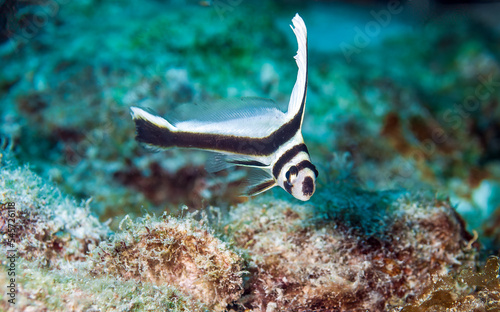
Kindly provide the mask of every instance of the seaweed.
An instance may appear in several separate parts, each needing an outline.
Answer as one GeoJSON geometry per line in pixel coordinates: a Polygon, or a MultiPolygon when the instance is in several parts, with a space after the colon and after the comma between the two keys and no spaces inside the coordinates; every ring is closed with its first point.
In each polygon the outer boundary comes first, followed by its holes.
{"type": "MultiPolygon", "coordinates": [[[[369,195],[351,197],[352,205],[347,201],[337,201],[335,218],[324,211],[330,206],[327,202],[298,205],[282,200],[271,200],[266,196],[240,205],[231,211],[231,217],[225,228],[235,245],[243,250],[250,264],[248,268],[249,274],[240,303],[244,308],[260,310],[273,309],[296,311],[355,311],[359,310],[384,311],[392,304],[417,295],[432,281],[432,276],[444,271],[458,269],[460,263],[472,263],[476,256],[478,246],[466,230],[463,221],[448,202],[420,198],[396,192],[392,195],[373,193],[369,195]],[[383,211],[384,218],[366,217],[377,224],[371,226],[361,223],[358,217],[368,213],[364,203],[367,199],[370,204],[390,207],[383,211]],[[343,221],[341,214],[349,209],[356,210],[343,221]],[[385,198],[394,198],[389,202],[378,203],[385,198]],[[325,213],[318,214],[319,206],[325,213]]],[[[353,193],[345,190],[343,196],[347,197],[353,193]]]]}
{"type": "Polygon", "coordinates": [[[147,215],[134,222],[126,216],[122,221],[121,225],[122,231],[114,235],[111,240],[103,242],[90,253],[90,258],[94,264],[91,273],[96,276],[109,275],[125,281],[132,280],[146,281],[158,285],[172,285],[185,294],[191,296],[216,311],[222,311],[230,303],[238,299],[242,292],[242,258],[230,249],[228,245],[210,233],[209,229],[202,226],[190,217],[183,219],[177,219],[165,214],[160,218],[147,215]]]}
{"type": "MultiPolygon", "coordinates": [[[[196,221],[191,214],[180,220],[164,214],[160,219],[149,214],[134,222],[127,216],[121,222],[121,230],[113,235],[106,223],[102,223],[90,213],[92,200],[79,203],[39,177],[26,167],[16,167],[15,163],[7,164],[9,157],[7,153],[0,169],[0,232],[4,238],[0,247],[1,254],[10,256],[1,260],[0,272],[0,287],[6,290],[8,285],[14,285],[16,309],[29,309],[57,311],[78,310],[88,310],[96,306],[107,311],[204,311],[209,310],[222,311],[229,303],[238,299],[242,291],[243,262],[240,256],[226,243],[217,238],[209,228],[203,225],[206,220],[196,221]]],[[[0,309],[8,311],[11,307],[6,300],[1,300],[0,309]]]]}
{"type": "Polygon", "coordinates": [[[451,274],[445,276],[436,278],[429,287],[428,287],[418,296],[414,302],[404,306],[401,310],[397,309],[391,311],[410,312],[441,311],[445,312],[449,311],[464,312],[477,311],[496,312],[500,311],[500,280],[499,276],[500,258],[493,256],[488,258],[481,272],[476,272],[470,268],[463,269],[456,277],[451,274]]]}

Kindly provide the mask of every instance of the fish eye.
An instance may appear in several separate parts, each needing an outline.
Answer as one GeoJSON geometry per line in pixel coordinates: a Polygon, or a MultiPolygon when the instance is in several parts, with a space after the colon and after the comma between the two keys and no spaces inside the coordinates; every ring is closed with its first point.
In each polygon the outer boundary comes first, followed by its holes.
{"type": "Polygon", "coordinates": [[[288,183],[291,184],[292,180],[297,176],[298,172],[298,170],[296,166],[291,166],[287,172],[286,172],[285,176],[287,180],[288,183]]]}

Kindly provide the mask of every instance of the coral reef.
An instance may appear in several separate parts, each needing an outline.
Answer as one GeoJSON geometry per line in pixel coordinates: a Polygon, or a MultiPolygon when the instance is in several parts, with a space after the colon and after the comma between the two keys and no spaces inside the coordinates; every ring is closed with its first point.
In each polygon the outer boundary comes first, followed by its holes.
{"type": "Polygon", "coordinates": [[[163,215],[160,221],[147,215],[139,222],[133,222],[128,219],[121,223],[128,229],[115,235],[111,241],[101,243],[91,254],[94,264],[92,274],[100,275],[104,274],[114,276],[123,280],[133,279],[150,282],[159,285],[173,285],[178,289],[203,303],[215,311],[223,311],[228,304],[238,299],[242,292],[242,259],[227,247],[225,243],[216,238],[206,229],[195,226],[196,221],[190,218],[182,221],[163,215]]]}
{"type": "MultiPolygon", "coordinates": [[[[233,203],[237,203],[243,200],[239,195],[241,191],[242,178],[244,177],[244,172],[238,169],[214,174],[208,174],[202,166],[187,166],[179,168],[174,172],[170,172],[157,162],[150,162],[147,170],[132,165],[127,168],[114,173],[114,179],[126,186],[135,189],[143,194],[150,201],[154,204],[159,206],[165,203],[172,205],[185,205],[193,209],[199,209],[204,208],[208,205],[227,205],[227,202],[233,203]],[[219,200],[224,197],[224,201],[219,200]]],[[[170,210],[175,212],[175,207],[170,210]]]]}
{"type": "MultiPolygon", "coordinates": [[[[0,3],[0,99],[0,203],[15,203],[14,213],[4,206],[0,212],[1,256],[16,247],[17,304],[13,307],[1,292],[0,310],[103,311],[336,311],[498,311],[498,258],[483,259],[500,251],[500,107],[498,30],[468,15],[439,14],[422,17],[425,25],[386,36],[386,31],[402,22],[399,14],[348,61],[339,48],[322,49],[324,42],[334,41],[338,35],[348,41],[349,29],[360,26],[344,22],[343,11],[357,15],[362,7],[340,7],[326,2],[216,1],[7,1],[0,3]],[[144,152],[134,139],[134,128],[128,112],[131,105],[150,107],[161,115],[172,116],[185,104],[241,96],[260,96],[286,103],[296,75],[293,53],[296,46],[287,24],[298,10],[309,28],[308,103],[302,133],[320,173],[315,197],[308,203],[297,204],[278,189],[248,201],[237,194],[245,171],[232,169],[212,175],[203,170],[208,157],[201,152],[170,150],[159,153],[144,152]],[[15,235],[9,242],[9,218],[16,219],[15,235]],[[201,217],[213,208],[220,207],[217,217],[201,217]]],[[[0,288],[7,289],[10,260],[1,257],[0,288]]],[[[411,0],[403,8],[412,10],[411,0]]]]}
{"type": "Polygon", "coordinates": [[[494,212],[491,217],[489,221],[485,224],[484,234],[489,240],[490,241],[487,247],[491,248],[492,253],[493,253],[497,252],[500,257],[500,250],[495,250],[495,246],[500,246],[500,205],[494,212]]]}
{"type": "Polygon", "coordinates": [[[499,276],[500,260],[496,257],[490,257],[487,261],[482,272],[475,273],[472,269],[464,269],[457,277],[449,276],[440,277],[433,281],[431,285],[426,288],[422,294],[418,296],[414,303],[409,304],[402,308],[396,308],[390,311],[398,312],[451,311],[479,311],[496,312],[500,311],[500,280],[499,276]]]}
{"type": "Polygon", "coordinates": [[[498,119],[500,115],[498,79],[500,71],[498,45],[490,45],[490,36],[497,36],[482,23],[445,14],[428,20],[424,28],[418,27],[413,31],[386,41],[379,46],[365,49],[348,64],[340,61],[334,62],[324,56],[317,56],[317,62],[322,65],[311,68],[310,89],[308,95],[311,127],[309,133],[311,150],[320,150],[317,154],[331,160],[331,153],[323,153],[328,146],[334,146],[337,150],[351,152],[360,179],[371,189],[376,190],[402,187],[413,190],[431,188],[439,194],[450,197],[452,202],[466,219],[470,229],[476,229],[483,241],[483,223],[488,221],[492,213],[500,203],[497,195],[500,176],[498,153],[498,119]],[[436,54],[436,47],[440,47],[440,52],[436,54]]]}
{"type": "Polygon", "coordinates": [[[16,167],[13,161],[3,160],[0,176],[0,202],[2,206],[0,217],[2,244],[0,248],[2,254],[0,284],[3,290],[14,284],[15,304],[8,303],[10,298],[3,292],[0,307],[5,311],[15,311],[27,309],[58,311],[100,309],[111,311],[133,310],[138,311],[190,311],[223,310],[227,304],[240,297],[243,271],[241,258],[206,228],[192,218],[181,220],[166,216],[159,218],[147,216],[140,221],[134,222],[127,217],[123,220],[124,231],[111,236],[111,230],[90,213],[91,200],[79,205],[51,184],[44,181],[26,167],[16,167]],[[8,203],[15,203],[9,210],[8,203]]]}
{"type": "MultiPolygon", "coordinates": [[[[42,269],[35,263],[20,258],[16,264],[18,272],[23,272],[16,281],[18,286],[17,288],[15,304],[9,304],[4,296],[0,302],[0,309],[7,312],[18,311],[92,311],[100,310],[107,311],[150,311],[199,312],[207,311],[208,307],[168,285],[156,285],[148,282],[132,280],[128,281],[123,281],[106,276],[98,277],[89,275],[90,262],[73,263],[61,262],[58,269],[48,270],[42,269]]],[[[9,284],[3,265],[0,271],[0,285],[6,289],[9,284]]]]}
{"type": "Polygon", "coordinates": [[[324,204],[306,205],[295,205],[285,201],[273,201],[262,199],[252,202],[241,204],[230,213],[232,222],[228,223],[228,230],[236,245],[248,252],[250,277],[245,287],[245,293],[240,301],[243,306],[261,311],[297,310],[330,311],[355,311],[367,309],[371,311],[384,311],[392,304],[400,303],[421,293],[435,275],[458,269],[462,265],[474,263],[476,251],[469,245],[473,237],[465,231],[463,221],[448,202],[419,200],[391,193],[393,200],[385,194],[363,192],[358,190],[342,189],[347,201],[342,202],[325,199],[324,204]],[[351,217],[348,225],[339,218],[319,213],[317,207],[327,207],[331,209],[350,210],[359,217],[351,217]],[[383,216],[373,227],[367,227],[359,223],[360,217],[378,213],[383,216]],[[370,205],[378,208],[365,209],[370,205]],[[393,220],[387,223],[383,218],[393,220]]]}
{"type": "MultiPolygon", "coordinates": [[[[293,84],[295,67],[291,60],[294,42],[286,40],[290,31],[279,28],[289,22],[270,14],[253,15],[260,10],[282,14],[283,9],[265,0],[256,11],[253,3],[217,3],[204,7],[179,1],[138,3],[124,0],[119,4],[111,1],[91,2],[85,1],[57,2],[52,8],[26,2],[18,17],[27,20],[0,50],[4,69],[0,75],[0,92],[6,104],[0,107],[0,130],[16,144],[15,154],[22,163],[30,163],[37,173],[58,183],[63,191],[80,199],[94,197],[93,208],[102,221],[124,213],[142,215],[139,206],[161,215],[164,209],[177,214],[179,204],[188,204],[193,209],[210,205],[227,206],[241,201],[231,194],[239,179],[234,175],[213,177],[200,170],[206,161],[204,154],[170,151],[159,156],[144,153],[132,139],[134,130],[129,120],[128,107],[134,105],[150,107],[162,115],[168,115],[182,103],[213,100],[222,97],[259,95],[286,102],[293,84]],[[34,36],[22,39],[20,29],[35,27],[34,36]],[[158,186],[158,178],[164,179],[167,198],[158,186]],[[44,18],[42,26],[32,22],[41,12],[44,18]],[[186,178],[180,187],[172,181],[182,175],[186,178]],[[77,31],[79,40],[73,40],[77,31]]],[[[445,15],[427,19],[425,28],[395,35],[392,39],[368,46],[348,63],[340,51],[320,51],[314,38],[314,16],[322,9],[310,4],[301,8],[307,21],[309,14],[312,30],[307,116],[304,120],[304,135],[316,163],[328,163],[334,150],[350,151],[360,177],[371,190],[405,187],[411,189],[430,188],[448,196],[483,239],[483,224],[500,203],[492,194],[499,189],[498,142],[498,73],[498,46],[490,44],[491,30],[472,19],[462,20],[445,15]]],[[[9,6],[10,14],[21,8],[9,6]]],[[[497,248],[497,240],[493,239],[491,249],[497,248]]],[[[110,227],[114,230],[117,225],[114,220],[110,227]]]]}
{"type": "MultiPolygon", "coordinates": [[[[442,298],[461,298],[463,304],[456,311],[464,311],[473,306],[483,306],[493,312],[498,290],[498,260],[491,258],[482,274],[470,269],[457,273],[465,266],[473,267],[476,260],[478,242],[465,229],[464,222],[447,201],[426,199],[400,191],[372,192],[360,190],[348,172],[338,172],[341,178],[318,194],[311,203],[297,204],[265,195],[234,207],[226,217],[208,218],[204,211],[197,222],[193,213],[180,219],[164,214],[160,218],[148,215],[135,220],[125,216],[114,234],[89,213],[90,200],[80,206],[27,169],[4,163],[2,170],[2,202],[15,202],[18,228],[14,244],[18,256],[16,264],[17,276],[17,307],[33,307],[58,311],[70,309],[82,310],[93,308],[117,311],[121,309],[146,310],[199,311],[248,310],[257,311],[300,310],[350,311],[364,309],[372,311],[421,311],[425,307],[449,304],[442,298]],[[469,288],[477,288],[472,297],[453,283],[435,281],[447,273],[469,288]]],[[[6,278],[9,259],[2,259],[1,288],[10,284],[6,278]]],[[[339,157],[337,165],[349,168],[349,161],[339,157]]],[[[9,244],[2,244],[4,254],[11,253],[9,244]]],[[[13,307],[4,301],[1,306],[7,311],[13,307]]],[[[7,224],[4,209],[1,224],[7,224]]]]}
{"type": "Polygon", "coordinates": [[[95,246],[110,233],[109,228],[92,215],[89,208],[90,200],[77,205],[73,199],[64,195],[56,188],[49,184],[44,183],[42,179],[25,167],[17,167],[5,164],[0,170],[0,201],[3,205],[0,214],[1,233],[6,234],[9,229],[7,221],[9,217],[15,221],[15,235],[12,242],[16,245],[18,255],[28,260],[38,262],[45,267],[52,267],[58,260],[73,261],[81,261],[85,259],[87,252],[95,246]],[[7,202],[15,203],[15,209],[12,215],[8,215],[9,211],[5,206],[7,202]]]}

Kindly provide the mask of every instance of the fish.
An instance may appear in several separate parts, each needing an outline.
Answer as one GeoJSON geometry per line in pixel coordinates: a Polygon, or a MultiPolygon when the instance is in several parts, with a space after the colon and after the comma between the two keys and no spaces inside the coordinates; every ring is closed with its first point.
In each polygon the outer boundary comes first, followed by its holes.
{"type": "Polygon", "coordinates": [[[231,166],[241,166],[250,168],[249,181],[246,191],[246,196],[255,196],[276,186],[280,187],[297,199],[304,201],[309,200],[315,191],[318,171],[311,161],[310,156],[302,135],[302,125],[305,111],[308,71],[307,38],[307,29],[302,18],[297,13],[293,18],[291,28],[297,40],[298,50],[294,58],[298,68],[297,77],[290,98],[286,112],[282,111],[273,100],[251,97],[238,99],[233,107],[227,105],[222,109],[211,112],[201,106],[195,107],[191,110],[201,110],[198,117],[182,121],[171,122],[144,108],[130,107],[132,117],[136,127],[136,140],[146,146],[154,149],[185,148],[204,150],[216,153],[213,161],[207,167],[207,171],[218,171],[231,166]]]}

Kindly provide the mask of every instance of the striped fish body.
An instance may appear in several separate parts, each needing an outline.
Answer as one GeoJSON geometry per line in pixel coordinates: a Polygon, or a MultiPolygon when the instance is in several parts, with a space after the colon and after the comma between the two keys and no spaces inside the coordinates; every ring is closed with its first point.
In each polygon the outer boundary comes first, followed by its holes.
{"type": "MultiPolygon", "coordinates": [[[[252,104],[242,108],[234,109],[229,108],[217,114],[173,124],[161,117],[137,107],[131,107],[131,113],[136,125],[137,140],[147,146],[155,148],[192,148],[216,152],[221,154],[225,164],[252,167],[253,171],[247,191],[247,195],[256,195],[278,185],[298,199],[306,201],[313,195],[318,172],[312,163],[301,133],[301,128],[305,109],[307,82],[307,34],[304,22],[298,14],[293,18],[293,30],[298,42],[298,51],[295,57],[299,69],[286,114],[273,105],[255,106],[259,101],[269,104],[269,100],[258,100],[254,98],[240,100],[252,104]]],[[[214,167],[214,171],[225,168],[219,164],[214,167]]]]}

